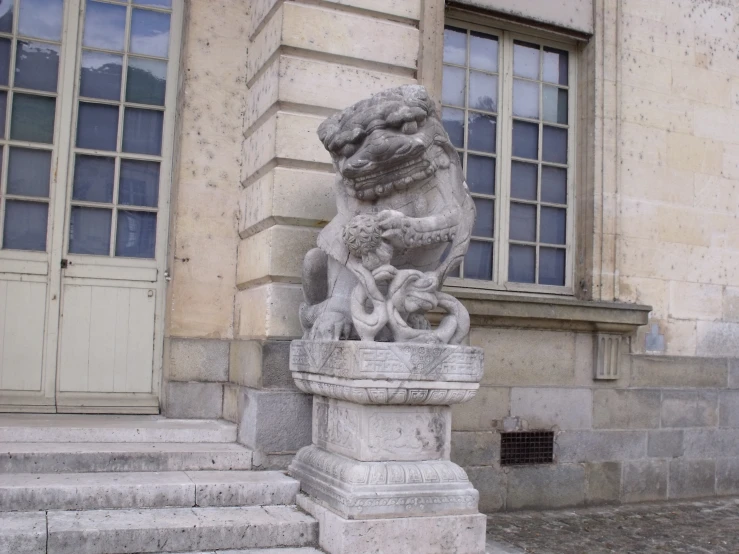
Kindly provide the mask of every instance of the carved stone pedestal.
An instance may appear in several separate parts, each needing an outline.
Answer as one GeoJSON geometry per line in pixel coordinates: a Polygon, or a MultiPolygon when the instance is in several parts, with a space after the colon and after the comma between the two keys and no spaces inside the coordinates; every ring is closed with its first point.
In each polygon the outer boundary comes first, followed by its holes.
{"type": "Polygon", "coordinates": [[[299,481],[305,494],[300,504],[320,521],[320,545],[332,554],[360,554],[364,552],[399,552],[480,554],[484,552],[485,517],[478,513],[478,495],[463,469],[450,461],[451,415],[450,404],[466,401],[475,395],[483,370],[481,349],[461,346],[351,341],[293,341],[290,364],[297,387],[313,394],[313,445],[301,449],[288,470],[299,481]]]}

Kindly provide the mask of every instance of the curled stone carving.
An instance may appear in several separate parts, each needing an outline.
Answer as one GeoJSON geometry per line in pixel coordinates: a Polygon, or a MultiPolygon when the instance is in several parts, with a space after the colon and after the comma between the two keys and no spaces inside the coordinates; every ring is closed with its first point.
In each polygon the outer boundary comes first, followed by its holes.
{"type": "Polygon", "coordinates": [[[303,272],[305,301],[299,312],[305,339],[318,340],[358,339],[418,343],[459,344],[469,331],[469,315],[463,305],[452,296],[440,291],[445,278],[458,267],[468,247],[476,209],[464,180],[458,154],[450,142],[425,88],[413,84],[384,91],[358,103],[327,119],[318,129],[319,137],[331,155],[337,172],[335,188],[338,214],[319,234],[317,247],[306,256],[303,272]],[[432,329],[424,314],[434,309],[442,309],[446,314],[436,329],[432,329]]]}
{"type": "Polygon", "coordinates": [[[304,337],[291,343],[290,368],[298,389],[314,394],[313,444],[300,450],[288,469],[299,480],[303,491],[342,518],[384,518],[476,514],[479,495],[461,468],[450,461],[451,405],[471,400],[483,375],[482,349],[460,345],[469,331],[469,315],[461,302],[440,290],[445,279],[458,267],[467,250],[475,215],[474,204],[464,181],[460,161],[436,113],[434,105],[423,87],[412,85],[386,90],[327,119],[318,129],[319,138],[332,157],[336,172],[337,215],[319,234],[317,247],[306,254],[303,269],[304,302],[299,310],[304,337]],[[433,310],[444,312],[439,323],[432,327],[426,315],[433,310]]]}

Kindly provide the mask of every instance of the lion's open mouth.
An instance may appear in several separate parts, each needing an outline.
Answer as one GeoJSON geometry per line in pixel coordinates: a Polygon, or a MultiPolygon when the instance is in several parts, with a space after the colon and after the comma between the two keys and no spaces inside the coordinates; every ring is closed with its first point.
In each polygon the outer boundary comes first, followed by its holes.
{"type": "Polygon", "coordinates": [[[384,168],[380,171],[369,172],[354,178],[345,177],[345,182],[349,185],[348,190],[359,198],[370,199],[388,194],[394,190],[404,190],[412,183],[426,179],[435,173],[436,165],[424,156],[406,162],[398,164],[390,168],[384,168]]]}

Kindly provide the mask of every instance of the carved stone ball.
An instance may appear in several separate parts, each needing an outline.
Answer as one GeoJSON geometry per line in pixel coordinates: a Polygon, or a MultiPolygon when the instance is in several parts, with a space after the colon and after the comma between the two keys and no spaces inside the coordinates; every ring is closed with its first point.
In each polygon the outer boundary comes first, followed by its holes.
{"type": "Polygon", "coordinates": [[[378,249],[381,245],[383,241],[382,232],[379,226],[377,217],[373,214],[362,214],[353,217],[347,225],[345,225],[342,231],[342,238],[351,254],[359,258],[362,258],[378,249]]]}

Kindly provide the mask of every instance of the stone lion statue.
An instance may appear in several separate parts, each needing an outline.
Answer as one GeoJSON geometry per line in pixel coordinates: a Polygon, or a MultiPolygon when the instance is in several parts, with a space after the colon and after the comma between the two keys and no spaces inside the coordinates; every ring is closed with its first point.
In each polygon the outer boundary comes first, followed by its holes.
{"type": "Polygon", "coordinates": [[[303,270],[304,301],[299,311],[305,339],[322,340],[350,339],[458,344],[469,330],[469,317],[464,307],[454,298],[439,291],[445,278],[458,267],[467,250],[475,215],[475,207],[464,179],[458,154],[451,144],[425,87],[409,85],[387,90],[359,102],[324,121],[318,128],[319,138],[331,155],[336,171],[335,193],[338,213],[318,236],[318,246],[306,254],[303,270]],[[437,328],[432,329],[425,314],[438,307],[446,313],[437,328]]]}

